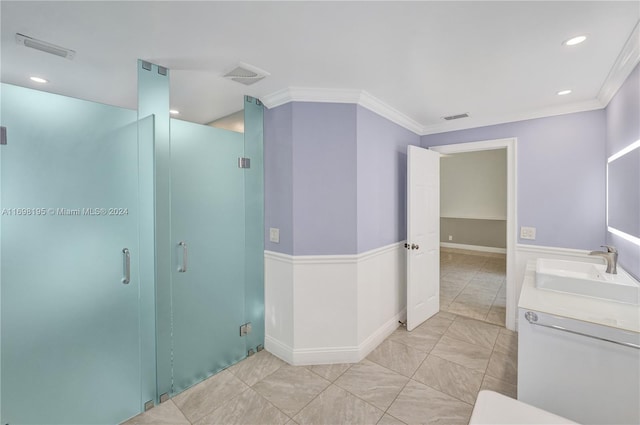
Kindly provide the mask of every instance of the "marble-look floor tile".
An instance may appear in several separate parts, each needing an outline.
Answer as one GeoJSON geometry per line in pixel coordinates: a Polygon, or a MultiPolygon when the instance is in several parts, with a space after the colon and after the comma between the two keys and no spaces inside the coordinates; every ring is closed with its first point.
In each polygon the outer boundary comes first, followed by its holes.
{"type": "Polygon", "coordinates": [[[330,364],[326,365],[317,365],[305,366],[310,370],[315,373],[327,380],[333,382],[348,369],[351,367],[351,364],[330,364]]]}
{"type": "Polygon", "coordinates": [[[228,371],[248,385],[252,386],[274,372],[286,363],[265,350],[264,350],[249,357],[227,369],[228,371]]]}
{"type": "Polygon", "coordinates": [[[455,296],[449,297],[445,295],[442,294],[442,291],[440,294],[440,306],[441,310],[445,310],[453,301],[455,298],[455,296]]]}
{"type": "Polygon", "coordinates": [[[502,326],[504,326],[506,322],[506,308],[504,307],[493,305],[490,309],[485,319],[486,322],[502,326]]]}
{"type": "Polygon", "coordinates": [[[447,272],[442,278],[449,280],[453,280],[467,282],[473,278],[476,272],[472,270],[464,270],[460,268],[447,272]]]}
{"type": "Polygon", "coordinates": [[[455,339],[448,336],[444,335],[431,352],[431,354],[466,367],[472,369],[477,370],[484,373],[487,367],[491,353],[491,349],[479,346],[455,339]]]}
{"type": "Polygon", "coordinates": [[[458,339],[462,341],[492,349],[499,334],[500,327],[480,321],[462,317],[457,317],[448,329],[446,333],[447,336],[458,339]]]}
{"type": "Polygon", "coordinates": [[[217,374],[173,397],[172,400],[177,406],[191,422],[196,422],[248,388],[245,384],[228,371],[224,370],[217,374]]]}
{"type": "Polygon", "coordinates": [[[354,365],[346,372],[335,381],[336,385],[346,390],[378,408],[386,410],[409,380],[409,378],[401,375],[377,364],[367,360],[354,365]]]}
{"type": "Polygon", "coordinates": [[[419,327],[411,331],[407,331],[405,327],[400,327],[388,337],[387,341],[392,341],[403,344],[421,351],[428,352],[433,348],[442,336],[438,330],[433,330],[430,328],[423,328],[419,327]]]}
{"type": "Polygon", "coordinates": [[[445,360],[435,356],[427,356],[427,358],[416,372],[412,379],[418,381],[438,390],[470,404],[474,403],[483,380],[483,373],[445,360]]]}
{"type": "Polygon", "coordinates": [[[208,415],[197,422],[196,425],[225,425],[266,424],[283,425],[291,419],[283,413],[252,389],[248,389],[208,415]]]}
{"type": "Polygon", "coordinates": [[[441,311],[437,313],[431,318],[437,318],[446,319],[452,321],[458,316],[456,314],[441,311]]]}
{"type": "Polygon", "coordinates": [[[379,421],[378,421],[377,425],[406,425],[405,423],[394,417],[390,415],[385,413],[379,421]]]}
{"type": "Polygon", "coordinates": [[[510,355],[502,353],[498,351],[494,351],[491,356],[486,372],[490,376],[515,385],[517,384],[517,355],[510,355]]]}
{"type": "Polygon", "coordinates": [[[441,288],[447,288],[448,290],[460,292],[466,285],[468,280],[459,280],[452,277],[447,278],[446,276],[440,278],[440,284],[441,288]]]}
{"type": "Polygon", "coordinates": [[[296,414],[331,383],[302,366],[297,366],[284,365],[275,372],[253,386],[253,389],[264,397],[289,416],[292,417],[296,414]]]}
{"type": "Polygon", "coordinates": [[[472,406],[425,385],[412,380],[406,386],[388,410],[387,413],[395,417],[408,424],[429,424],[464,425],[468,424],[472,409],[472,406]]]}
{"type": "Polygon", "coordinates": [[[427,351],[418,350],[407,345],[390,340],[384,340],[374,351],[370,353],[367,359],[401,374],[408,377],[412,376],[415,371],[419,366],[427,355],[427,351]]]}
{"type": "Polygon", "coordinates": [[[331,385],[310,403],[297,415],[293,418],[298,424],[302,425],[311,424],[315,425],[360,424],[375,424],[383,416],[384,412],[360,399],[335,385],[331,385]]]}
{"type": "Polygon", "coordinates": [[[438,313],[428,319],[415,329],[413,331],[422,331],[433,332],[441,334],[444,334],[451,324],[455,318],[455,315],[444,313],[438,313]]]}
{"type": "Polygon", "coordinates": [[[168,400],[147,411],[140,414],[122,424],[123,425],[190,425],[189,421],[172,401],[168,400]]]}
{"type": "Polygon", "coordinates": [[[479,305],[485,307],[490,308],[493,304],[496,294],[482,291],[476,292],[472,289],[468,289],[468,285],[456,298],[457,302],[467,303],[471,303],[479,305]]]}
{"type": "Polygon", "coordinates": [[[517,333],[509,331],[505,329],[501,329],[495,343],[494,350],[495,351],[517,358],[518,342],[518,337],[517,333]]]}
{"type": "Polygon", "coordinates": [[[465,288],[466,292],[485,293],[491,294],[495,297],[500,289],[503,279],[498,281],[494,280],[488,280],[475,277],[469,281],[465,288]]]}
{"type": "Polygon", "coordinates": [[[469,301],[460,301],[459,296],[446,307],[446,311],[459,315],[479,320],[484,320],[486,317],[491,307],[477,304],[473,300],[469,301]]]}
{"type": "Polygon", "coordinates": [[[478,281],[489,282],[493,284],[491,287],[497,291],[501,285],[505,281],[505,277],[504,273],[499,272],[483,271],[478,271],[474,276],[473,280],[478,281]]]}
{"type": "Polygon", "coordinates": [[[517,386],[513,384],[503,381],[485,374],[483,382],[481,386],[481,390],[491,390],[502,394],[512,398],[517,399],[517,386]]]}

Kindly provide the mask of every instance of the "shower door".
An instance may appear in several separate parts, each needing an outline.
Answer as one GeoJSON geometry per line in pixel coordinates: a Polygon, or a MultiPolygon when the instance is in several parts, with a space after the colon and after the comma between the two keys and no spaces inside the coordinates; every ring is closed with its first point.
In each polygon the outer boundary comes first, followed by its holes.
{"type": "Polygon", "coordinates": [[[245,316],[244,251],[245,236],[244,181],[243,169],[238,167],[238,158],[243,156],[243,134],[171,119],[171,236],[173,257],[171,287],[173,374],[172,393],[176,394],[245,357],[247,353],[244,337],[239,334],[245,316]]]}
{"type": "Polygon", "coordinates": [[[141,383],[139,334],[138,223],[137,136],[136,113],[132,111],[2,84],[1,125],[7,128],[8,144],[0,146],[1,223],[1,394],[2,424],[114,424],[137,414],[141,406],[141,383]]]}

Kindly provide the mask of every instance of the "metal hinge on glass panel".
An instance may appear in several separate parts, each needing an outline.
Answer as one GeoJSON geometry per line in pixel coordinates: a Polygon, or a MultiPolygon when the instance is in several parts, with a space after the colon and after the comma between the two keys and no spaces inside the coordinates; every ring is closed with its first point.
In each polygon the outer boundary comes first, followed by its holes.
{"type": "Polygon", "coordinates": [[[238,159],[238,167],[241,168],[246,168],[246,169],[250,168],[250,159],[245,157],[241,157],[239,158],[238,159]]]}
{"type": "Polygon", "coordinates": [[[6,127],[2,126],[0,128],[0,145],[6,145],[7,143],[7,131],[6,127]]]}
{"type": "Polygon", "coordinates": [[[259,99],[255,98],[254,98],[250,96],[245,95],[245,101],[248,103],[254,103],[259,106],[263,104],[262,103],[259,99]]]}
{"type": "Polygon", "coordinates": [[[240,336],[244,336],[250,333],[251,333],[252,328],[251,325],[251,321],[240,326],[240,336]]]}
{"type": "Polygon", "coordinates": [[[156,406],[153,400],[148,400],[144,405],[144,411],[147,411],[156,406]]]}

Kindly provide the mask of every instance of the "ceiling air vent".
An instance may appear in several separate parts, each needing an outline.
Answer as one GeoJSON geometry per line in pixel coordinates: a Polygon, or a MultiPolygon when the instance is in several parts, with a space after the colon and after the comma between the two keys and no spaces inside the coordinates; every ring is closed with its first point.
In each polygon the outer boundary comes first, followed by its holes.
{"type": "Polygon", "coordinates": [[[448,116],[443,117],[446,121],[453,120],[470,117],[468,113],[462,113],[464,114],[460,114],[448,116]]]}
{"type": "Polygon", "coordinates": [[[16,33],[16,43],[28,47],[47,53],[71,60],[74,58],[76,52],[72,50],[59,46],[40,40],[18,33],[16,33]]]}
{"type": "Polygon", "coordinates": [[[254,66],[244,63],[240,62],[235,68],[223,76],[226,78],[232,80],[245,85],[251,85],[261,80],[271,74],[254,66]]]}

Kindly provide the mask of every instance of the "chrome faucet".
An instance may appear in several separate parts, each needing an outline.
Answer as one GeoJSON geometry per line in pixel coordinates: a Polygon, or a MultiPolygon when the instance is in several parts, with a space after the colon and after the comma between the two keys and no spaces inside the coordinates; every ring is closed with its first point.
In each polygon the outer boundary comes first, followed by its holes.
{"type": "Polygon", "coordinates": [[[607,264],[606,273],[617,274],[617,267],[618,253],[616,248],[612,246],[604,245],[602,247],[607,249],[607,251],[593,251],[589,253],[589,255],[600,256],[604,258],[607,264]]]}

